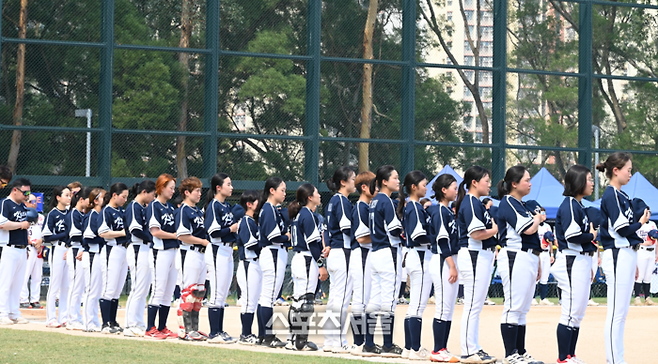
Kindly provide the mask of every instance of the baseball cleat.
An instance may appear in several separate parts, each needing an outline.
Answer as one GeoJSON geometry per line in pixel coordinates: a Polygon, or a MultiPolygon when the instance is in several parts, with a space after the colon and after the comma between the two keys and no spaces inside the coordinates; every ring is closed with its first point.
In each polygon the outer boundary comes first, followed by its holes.
{"type": "Polygon", "coordinates": [[[101,333],[106,334],[119,334],[120,332],[117,328],[106,323],[107,324],[104,324],[101,330],[101,333]]]}
{"type": "Polygon", "coordinates": [[[246,335],[241,335],[238,341],[239,344],[244,345],[256,345],[258,342],[258,338],[252,334],[253,335],[244,336],[246,335]]]}
{"type": "Polygon", "coordinates": [[[394,358],[401,357],[401,356],[403,349],[398,346],[398,345],[394,344],[389,348],[382,346],[381,351],[381,356],[383,357],[394,358]]]}
{"type": "Polygon", "coordinates": [[[4,317],[0,319],[0,325],[13,325],[14,323],[15,322],[7,317],[4,317]]]}
{"type": "Polygon", "coordinates": [[[459,363],[460,359],[449,352],[446,348],[442,349],[437,352],[432,352],[430,356],[430,361],[434,362],[455,363],[459,363]]]}
{"type": "Polygon", "coordinates": [[[28,320],[21,316],[11,320],[15,323],[13,324],[28,324],[29,322],[28,320]]]}
{"type": "Polygon", "coordinates": [[[62,327],[62,325],[55,321],[53,321],[46,324],[47,329],[48,328],[58,328],[62,327]]]}
{"type": "Polygon", "coordinates": [[[170,330],[165,326],[160,332],[161,333],[165,335],[167,339],[175,339],[179,337],[179,335],[178,334],[173,332],[170,330]]]}
{"type": "Polygon", "coordinates": [[[476,353],[469,356],[464,356],[464,354],[461,358],[461,363],[474,364],[484,364],[493,363],[497,360],[493,357],[488,354],[482,350],[481,350],[476,353]]]}
{"type": "Polygon", "coordinates": [[[123,331],[124,336],[129,337],[141,337],[145,336],[145,332],[138,327],[128,327],[123,331]]]}
{"type": "Polygon", "coordinates": [[[345,354],[350,353],[351,347],[352,346],[346,345],[345,345],[341,347],[333,347],[331,351],[332,353],[337,354],[345,354]]]}
{"type": "Polygon", "coordinates": [[[417,351],[412,349],[410,351],[408,359],[411,360],[419,360],[426,361],[430,359],[431,353],[426,349],[422,347],[417,351]]]}
{"type": "Polygon", "coordinates": [[[80,322],[76,322],[67,323],[66,328],[68,330],[76,330],[80,331],[84,329],[84,325],[80,322]]]}
{"type": "Polygon", "coordinates": [[[230,344],[237,342],[237,339],[234,338],[225,332],[220,332],[220,333],[211,336],[208,340],[209,343],[230,344]]]}
{"type": "Polygon", "coordinates": [[[167,334],[161,332],[157,330],[157,329],[154,325],[152,328],[145,332],[144,337],[159,340],[163,340],[167,338],[167,334]]]}
{"type": "Polygon", "coordinates": [[[381,356],[382,351],[381,348],[377,345],[375,345],[371,347],[364,345],[361,354],[361,356],[366,357],[381,356]]]}
{"type": "MultiPolygon", "coordinates": [[[[522,355],[521,356],[526,363],[531,364],[544,364],[544,362],[536,359],[534,358],[526,352],[522,355]]],[[[575,360],[575,357],[574,358],[575,360]]]]}

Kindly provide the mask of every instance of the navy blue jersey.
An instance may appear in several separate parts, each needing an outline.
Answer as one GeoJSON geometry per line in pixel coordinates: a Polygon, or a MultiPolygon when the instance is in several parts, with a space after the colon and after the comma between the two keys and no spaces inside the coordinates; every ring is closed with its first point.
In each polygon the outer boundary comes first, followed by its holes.
{"type": "Polygon", "coordinates": [[[259,225],[260,241],[259,243],[260,247],[265,247],[274,244],[282,245],[289,242],[289,237],[285,235],[287,231],[287,224],[285,223],[280,211],[269,202],[265,202],[262,207],[259,214],[259,225]]]}
{"type": "Polygon", "coordinates": [[[360,238],[365,237],[370,235],[369,222],[369,205],[363,201],[359,200],[356,204],[352,210],[352,225],[351,230],[353,234],[353,238],[354,244],[352,244],[354,249],[360,246],[362,247],[371,248],[373,244],[370,242],[366,244],[359,244],[356,239],[360,238]]]}
{"type": "MultiPolygon", "coordinates": [[[[101,213],[101,221],[98,230],[99,235],[111,231],[125,231],[124,221],[125,215],[125,210],[121,207],[114,208],[108,205],[104,207],[101,213]]],[[[111,246],[116,245],[123,245],[130,242],[130,238],[126,236],[110,239],[106,239],[107,244],[111,246]]]]}
{"type": "Polygon", "coordinates": [[[184,235],[190,235],[202,239],[207,239],[208,235],[204,225],[204,220],[202,212],[195,206],[190,206],[184,203],[183,203],[180,208],[176,209],[174,213],[176,232],[177,237],[179,238],[184,235]]]}
{"type": "Polygon", "coordinates": [[[205,228],[210,236],[210,241],[215,244],[224,243],[232,243],[236,241],[236,234],[230,231],[230,226],[236,223],[230,203],[225,202],[223,203],[215,199],[213,199],[208,206],[205,215],[205,228]]]}
{"type": "Polygon", "coordinates": [[[583,206],[580,202],[573,197],[566,197],[563,201],[558,209],[556,218],[555,233],[558,243],[558,247],[560,251],[567,249],[577,251],[591,252],[597,249],[593,243],[594,237],[590,232],[590,222],[583,206]]]}
{"type": "Polygon", "coordinates": [[[54,208],[47,214],[42,230],[42,237],[44,242],[68,242],[68,233],[67,229],[66,222],[68,211],[64,210],[64,211],[54,208]]]}
{"type": "Polygon", "coordinates": [[[77,209],[73,208],[69,214],[66,221],[67,227],[69,234],[69,240],[73,246],[78,246],[82,244],[84,225],[83,227],[83,222],[86,214],[82,212],[77,209]]]}
{"type": "Polygon", "coordinates": [[[395,206],[392,199],[384,193],[378,193],[371,201],[369,212],[369,225],[372,244],[372,250],[375,251],[385,248],[392,247],[398,247],[401,241],[400,236],[402,230],[402,225],[397,216],[395,206]]]}
{"type": "Polygon", "coordinates": [[[422,246],[429,247],[431,242],[429,233],[430,231],[430,216],[419,202],[409,200],[405,207],[402,223],[406,237],[406,243],[408,247],[417,247],[422,246]]]}
{"type": "Polygon", "coordinates": [[[332,249],[344,248],[345,249],[352,249],[357,247],[358,243],[356,241],[352,242],[352,224],[351,220],[352,216],[352,206],[348,199],[342,193],[336,193],[330,200],[326,210],[326,223],[329,239],[329,244],[332,249]]]}
{"type": "MultiPolygon", "coordinates": [[[[5,198],[0,203],[0,226],[8,222],[21,222],[27,220],[27,211],[24,204],[18,204],[9,198],[5,198]]],[[[0,228],[0,245],[8,245],[6,244],[24,246],[28,245],[28,230],[24,229],[6,230],[0,228]]]]}
{"type": "Polygon", "coordinates": [[[258,243],[259,241],[259,234],[258,227],[255,221],[252,217],[245,215],[240,221],[238,226],[237,239],[238,252],[240,260],[251,259],[259,258],[260,248],[258,243]]]}
{"type": "Polygon", "coordinates": [[[459,208],[457,220],[459,235],[459,243],[460,247],[465,247],[472,250],[478,250],[492,248],[496,246],[497,242],[495,238],[491,237],[483,241],[474,239],[470,237],[473,232],[486,229],[491,229],[493,226],[491,216],[479,199],[470,194],[466,194],[459,208]]]}
{"type": "Polygon", "coordinates": [[[498,212],[499,229],[500,235],[500,245],[514,250],[527,249],[535,249],[539,250],[541,247],[539,236],[537,233],[528,235],[524,233],[534,224],[533,213],[526,207],[524,203],[510,195],[506,195],[500,202],[498,212]]]}
{"type": "Polygon", "coordinates": [[[292,226],[291,232],[293,251],[300,252],[309,251],[316,261],[320,258],[322,251],[322,240],[319,228],[319,220],[311,210],[307,207],[303,207],[292,222],[292,226]]]}
{"type": "Polygon", "coordinates": [[[441,204],[437,206],[433,205],[428,208],[428,212],[431,217],[431,223],[430,228],[432,240],[432,252],[435,254],[440,254],[445,257],[451,256],[457,254],[459,250],[459,238],[454,214],[451,209],[441,204]]]}
{"type": "Polygon", "coordinates": [[[635,222],[633,210],[630,202],[630,198],[622,191],[618,190],[609,185],[604,192],[601,201],[601,210],[603,218],[603,222],[601,225],[601,243],[605,249],[625,247],[631,246],[642,243],[642,239],[637,234],[637,230],[641,227],[641,223],[635,222]]]}
{"type": "Polygon", "coordinates": [[[125,229],[127,238],[134,243],[140,243],[147,244],[152,241],[152,236],[151,236],[146,218],[146,207],[134,200],[132,200],[125,212],[125,223],[126,227],[125,229]]]}
{"type": "MultiPolygon", "coordinates": [[[[149,229],[154,227],[169,233],[176,233],[176,229],[174,221],[174,206],[168,202],[163,203],[156,199],[150,203],[146,211],[146,217],[149,229]]],[[[179,241],[176,239],[163,239],[152,236],[153,245],[153,249],[164,250],[179,247],[179,241]]]]}
{"type": "Polygon", "coordinates": [[[103,238],[99,236],[98,229],[100,225],[101,221],[101,214],[95,210],[91,210],[84,218],[83,223],[84,228],[83,233],[83,246],[85,251],[93,253],[99,253],[105,242],[103,238]]]}

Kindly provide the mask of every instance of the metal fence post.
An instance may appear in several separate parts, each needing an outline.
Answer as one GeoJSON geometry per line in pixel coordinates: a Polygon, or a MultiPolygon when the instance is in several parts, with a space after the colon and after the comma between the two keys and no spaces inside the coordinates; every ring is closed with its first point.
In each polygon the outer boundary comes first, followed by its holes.
{"type": "Polygon", "coordinates": [[[492,149],[492,174],[491,178],[493,186],[500,180],[504,178],[506,166],[505,146],[506,142],[506,92],[507,60],[507,0],[496,0],[494,3],[494,21],[493,40],[494,44],[493,53],[493,73],[492,126],[492,143],[494,146],[492,149]]]}
{"type": "Polygon", "coordinates": [[[401,146],[400,154],[401,158],[400,165],[400,180],[407,173],[415,169],[415,103],[416,41],[416,1],[408,0],[403,0],[402,58],[403,62],[402,71],[401,118],[401,139],[405,141],[401,146]]]}
{"type": "Polygon", "coordinates": [[[308,4],[307,43],[307,55],[312,56],[312,59],[306,62],[307,71],[306,80],[305,131],[304,135],[310,138],[305,141],[305,167],[304,178],[312,184],[317,185],[319,181],[319,122],[320,116],[321,58],[321,11],[322,9],[321,0],[309,0],[308,4]]]}
{"type": "Polygon", "coordinates": [[[103,130],[99,139],[98,175],[104,186],[109,189],[111,181],[111,168],[112,152],[111,148],[112,140],[112,114],[113,92],[113,67],[114,45],[114,14],[115,0],[102,0],[101,42],[103,45],[100,52],[99,103],[99,120],[100,126],[103,130]]]}
{"type": "Polygon", "coordinates": [[[591,169],[592,163],[592,103],[593,61],[592,50],[593,26],[592,3],[588,1],[579,3],[579,11],[580,15],[579,22],[580,26],[579,31],[579,73],[585,75],[578,78],[578,146],[581,150],[578,155],[578,163],[586,166],[591,169]]]}
{"type": "Polygon", "coordinates": [[[207,0],[206,5],[206,48],[213,51],[205,56],[205,88],[204,111],[204,131],[210,134],[204,137],[203,150],[203,176],[210,179],[216,172],[217,168],[218,149],[217,151],[218,139],[217,133],[218,123],[218,87],[220,47],[220,41],[219,37],[220,29],[220,0],[207,0]]]}

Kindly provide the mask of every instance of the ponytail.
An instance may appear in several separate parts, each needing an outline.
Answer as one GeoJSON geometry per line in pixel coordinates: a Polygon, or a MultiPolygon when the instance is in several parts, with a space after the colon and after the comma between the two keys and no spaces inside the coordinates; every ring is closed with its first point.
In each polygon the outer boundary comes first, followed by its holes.
{"type": "Polygon", "coordinates": [[[518,165],[512,167],[507,170],[505,176],[497,185],[498,195],[499,199],[502,199],[506,195],[510,194],[512,190],[512,183],[519,183],[523,178],[527,170],[524,166],[518,165]]]}
{"type": "Polygon", "coordinates": [[[335,193],[339,191],[341,187],[341,181],[348,181],[354,172],[352,169],[346,166],[342,166],[337,169],[334,173],[332,178],[327,180],[326,183],[329,190],[335,193]]]}
{"type": "MultiPolygon", "coordinates": [[[[246,203],[252,203],[260,200],[260,192],[255,190],[245,190],[239,199],[239,203],[245,211],[246,212],[248,208],[246,203]]],[[[253,217],[257,224],[258,222],[258,215],[256,214],[255,213],[253,217]]]]}
{"type": "Polygon", "coordinates": [[[410,172],[405,176],[403,184],[400,184],[399,191],[399,203],[397,209],[397,213],[400,218],[402,218],[404,211],[405,205],[405,201],[408,195],[410,195],[412,186],[414,185],[418,186],[423,180],[426,180],[426,176],[419,170],[415,170],[410,172]]]}
{"type": "MultiPolygon", "coordinates": [[[[92,209],[97,206],[96,205],[95,201],[100,194],[106,193],[105,189],[99,188],[94,188],[89,194],[89,205],[90,209],[92,209]]],[[[101,206],[103,206],[103,200],[101,200],[101,206]]]]}
{"type": "Polygon", "coordinates": [[[223,186],[225,179],[230,177],[225,173],[217,173],[212,177],[210,182],[211,186],[207,193],[204,209],[206,211],[208,206],[213,199],[217,191],[217,187],[223,186]]]}
{"type": "MultiPolygon", "coordinates": [[[[71,202],[71,206],[76,207],[79,201],[82,200],[89,198],[89,196],[92,190],[88,187],[83,186],[78,192],[74,193],[71,202]]],[[[82,211],[86,214],[90,208],[89,207],[82,211]]]]}
{"type": "Polygon", "coordinates": [[[483,167],[477,166],[471,166],[465,171],[463,180],[460,184],[458,188],[458,195],[454,205],[456,214],[458,214],[462,202],[468,190],[470,189],[472,181],[479,181],[485,176],[490,175],[489,171],[483,167]]]}
{"type": "Polygon", "coordinates": [[[304,183],[297,189],[296,194],[296,198],[288,207],[288,212],[290,220],[292,220],[296,217],[303,207],[307,205],[309,197],[313,196],[316,189],[316,187],[309,183],[304,183]]]}
{"type": "Polygon", "coordinates": [[[375,174],[375,178],[371,180],[369,187],[370,195],[374,195],[377,189],[381,189],[382,181],[387,180],[391,177],[394,170],[395,172],[395,167],[391,165],[383,165],[385,166],[380,166],[377,170],[375,174]]]}
{"type": "Polygon", "coordinates": [[[71,190],[66,186],[56,186],[53,190],[53,196],[50,202],[49,208],[51,210],[57,207],[58,203],[57,197],[61,197],[64,191],[64,190],[68,189],[71,190]]]}
{"type": "Polygon", "coordinates": [[[109,192],[105,194],[103,202],[104,207],[105,206],[109,203],[111,199],[114,194],[118,195],[122,193],[123,191],[128,190],[128,186],[121,182],[117,182],[112,185],[111,186],[109,192]]]}
{"type": "Polygon", "coordinates": [[[624,167],[627,162],[632,159],[632,154],[625,152],[615,152],[608,156],[608,158],[603,162],[599,163],[595,168],[601,172],[605,172],[606,177],[611,180],[614,168],[620,169],[624,167]]]}
{"type": "Polygon", "coordinates": [[[136,197],[143,191],[145,191],[148,193],[156,191],[156,183],[150,180],[144,180],[143,182],[137,183],[134,184],[131,189],[131,193],[136,197]]]}
{"type": "Polygon", "coordinates": [[[447,173],[439,176],[432,185],[432,189],[435,194],[431,197],[435,199],[439,202],[445,198],[445,196],[443,192],[443,188],[447,188],[454,182],[456,182],[456,178],[452,175],[447,173]]]}

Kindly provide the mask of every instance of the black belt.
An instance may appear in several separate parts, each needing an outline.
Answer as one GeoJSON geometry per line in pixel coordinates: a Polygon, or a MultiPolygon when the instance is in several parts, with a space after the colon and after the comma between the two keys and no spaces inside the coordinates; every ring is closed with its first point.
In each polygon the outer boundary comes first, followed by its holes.
{"type": "Polygon", "coordinates": [[[205,253],[206,249],[206,247],[205,246],[197,245],[191,245],[189,248],[190,251],[197,251],[201,253],[205,253]]]}
{"type": "Polygon", "coordinates": [[[485,248],[481,249],[485,251],[490,251],[494,252],[496,251],[496,247],[494,245],[493,247],[485,248]]]}
{"type": "Polygon", "coordinates": [[[117,243],[117,246],[121,246],[125,248],[127,248],[131,243],[131,241],[127,241],[129,242],[119,243],[117,243]]]}
{"type": "Polygon", "coordinates": [[[12,244],[9,244],[7,245],[15,248],[18,249],[25,249],[29,246],[27,245],[12,244]]]}
{"type": "Polygon", "coordinates": [[[536,256],[539,256],[542,250],[540,249],[535,249],[523,248],[522,246],[521,250],[524,252],[527,252],[532,254],[536,256]]]}
{"type": "Polygon", "coordinates": [[[581,255],[585,255],[588,256],[593,257],[595,253],[596,252],[592,251],[586,252],[582,251],[578,253],[581,255]]]}
{"type": "Polygon", "coordinates": [[[640,244],[637,244],[630,247],[635,251],[639,250],[640,246],[640,244]]]}
{"type": "Polygon", "coordinates": [[[655,247],[651,246],[641,246],[641,249],[649,251],[654,251],[655,247]]]}

